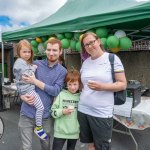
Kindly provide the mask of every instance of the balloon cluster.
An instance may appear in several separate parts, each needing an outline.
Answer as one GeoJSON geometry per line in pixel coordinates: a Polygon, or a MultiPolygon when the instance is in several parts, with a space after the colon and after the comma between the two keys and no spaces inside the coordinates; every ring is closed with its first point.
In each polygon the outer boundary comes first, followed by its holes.
{"type": "Polygon", "coordinates": [[[49,36],[50,37],[46,36],[42,37],[37,37],[33,40],[31,42],[32,47],[34,54],[43,54],[45,52],[46,48],[46,43],[48,39],[55,38],[59,39],[61,42],[63,50],[64,49],[71,49],[75,51],[79,51],[78,52],[81,50],[80,37],[81,33],[78,33],[68,32],[66,33],[61,33],[49,36]]]}
{"type": "MultiPolygon", "coordinates": [[[[46,43],[49,38],[56,38],[60,40],[62,44],[62,48],[65,49],[71,49],[75,51],[80,52],[81,50],[81,44],[80,42],[82,37],[85,32],[70,32],[65,32],[67,33],[60,33],[53,35],[49,36],[37,37],[33,40],[31,42],[32,48],[34,53],[36,54],[40,54],[44,53],[44,52],[46,48],[46,43]]],[[[119,52],[121,49],[124,50],[128,50],[132,45],[132,41],[127,37],[125,32],[121,30],[116,31],[114,34],[109,34],[109,30],[107,28],[103,27],[98,27],[100,28],[92,29],[91,29],[87,31],[86,32],[92,32],[96,33],[99,38],[100,38],[103,45],[105,49],[109,49],[111,51],[115,53],[119,52]]]]}
{"type": "Polygon", "coordinates": [[[79,38],[80,37],[80,33],[78,32],[74,33],[72,32],[68,32],[66,33],[56,34],[56,37],[61,40],[63,50],[64,49],[69,49],[69,48],[75,51],[79,51],[78,52],[81,50],[81,46],[79,38]]]}
{"type": "Polygon", "coordinates": [[[109,31],[108,29],[104,27],[99,27],[101,28],[97,28],[96,31],[97,36],[100,38],[103,45],[105,49],[109,49],[111,52],[116,53],[120,51],[121,50],[128,50],[130,47],[131,49],[132,43],[131,39],[127,37],[125,32],[123,30],[119,30],[114,33],[114,36],[113,34],[109,34],[108,35],[109,31]]]}
{"type": "Polygon", "coordinates": [[[48,40],[48,36],[44,36],[42,37],[37,37],[33,40],[31,41],[32,49],[35,55],[36,54],[43,54],[45,52],[46,48],[46,41],[48,40]]]}

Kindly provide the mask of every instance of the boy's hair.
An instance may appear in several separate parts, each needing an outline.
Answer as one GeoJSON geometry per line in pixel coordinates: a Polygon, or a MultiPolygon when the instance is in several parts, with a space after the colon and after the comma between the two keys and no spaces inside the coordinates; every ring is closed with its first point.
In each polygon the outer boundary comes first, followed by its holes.
{"type": "Polygon", "coordinates": [[[47,45],[49,43],[53,45],[54,44],[58,44],[59,45],[59,49],[61,52],[62,46],[61,41],[55,38],[51,38],[53,39],[49,39],[46,43],[47,45]]]}
{"type": "Polygon", "coordinates": [[[17,56],[20,57],[20,51],[23,46],[28,48],[31,52],[31,56],[29,60],[28,59],[28,63],[30,63],[30,65],[33,61],[34,53],[33,53],[31,44],[26,40],[24,39],[25,40],[20,40],[18,44],[17,45],[17,56]]]}
{"type": "Polygon", "coordinates": [[[72,69],[68,70],[68,72],[66,76],[65,80],[66,84],[68,82],[72,82],[79,81],[77,82],[81,83],[81,80],[79,71],[75,69],[72,69]]]}

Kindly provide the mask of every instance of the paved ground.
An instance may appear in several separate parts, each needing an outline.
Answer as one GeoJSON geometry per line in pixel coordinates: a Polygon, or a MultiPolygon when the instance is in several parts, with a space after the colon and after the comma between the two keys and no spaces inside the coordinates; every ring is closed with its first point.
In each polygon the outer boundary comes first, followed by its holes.
{"type": "MultiPolygon", "coordinates": [[[[17,128],[18,123],[20,106],[12,104],[10,109],[6,111],[0,112],[0,116],[3,118],[5,126],[5,131],[3,137],[0,141],[0,150],[19,150],[20,141],[18,135],[18,126],[17,128]]],[[[112,143],[112,150],[135,150],[135,146],[133,141],[130,136],[121,134],[119,133],[113,132],[112,143]]],[[[132,131],[138,143],[139,147],[139,149],[137,150],[150,150],[150,130],[149,128],[142,131],[138,131],[136,130],[132,131]]],[[[40,147],[38,138],[34,137],[33,144],[33,150],[40,150],[40,147]]],[[[87,150],[87,146],[82,144],[78,142],[76,148],[76,150],[87,150]]],[[[64,149],[65,150],[65,146],[64,149]]]]}

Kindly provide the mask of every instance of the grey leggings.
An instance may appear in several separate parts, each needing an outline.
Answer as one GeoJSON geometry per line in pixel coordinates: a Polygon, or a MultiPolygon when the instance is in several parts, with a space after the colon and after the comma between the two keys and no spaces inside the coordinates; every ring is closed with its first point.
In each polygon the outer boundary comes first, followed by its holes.
{"type": "Polygon", "coordinates": [[[33,90],[28,93],[28,94],[34,97],[34,105],[36,109],[36,114],[35,118],[36,126],[42,126],[42,118],[44,110],[44,107],[40,97],[36,92],[37,91],[33,90]]]}

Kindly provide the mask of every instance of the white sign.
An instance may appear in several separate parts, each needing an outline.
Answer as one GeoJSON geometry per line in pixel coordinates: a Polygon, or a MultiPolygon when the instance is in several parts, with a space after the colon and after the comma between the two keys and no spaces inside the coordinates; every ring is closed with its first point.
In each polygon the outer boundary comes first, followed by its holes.
{"type": "Polygon", "coordinates": [[[128,117],[132,116],[131,115],[132,108],[133,102],[133,98],[126,97],[126,102],[124,104],[120,105],[114,105],[114,110],[113,114],[116,115],[128,117]]]}

